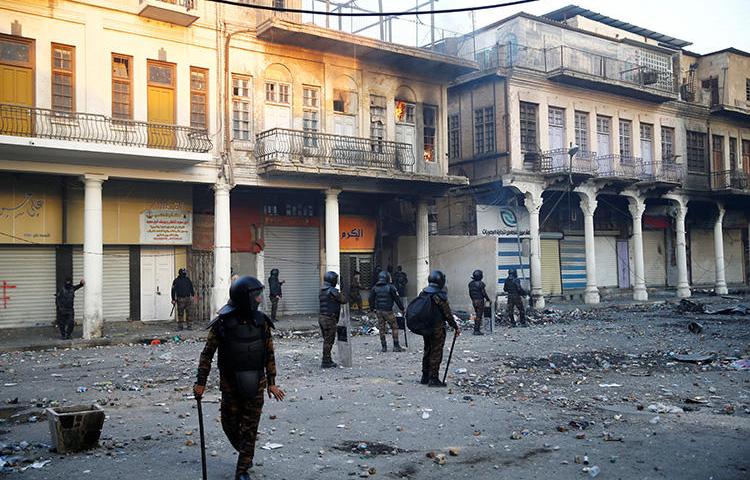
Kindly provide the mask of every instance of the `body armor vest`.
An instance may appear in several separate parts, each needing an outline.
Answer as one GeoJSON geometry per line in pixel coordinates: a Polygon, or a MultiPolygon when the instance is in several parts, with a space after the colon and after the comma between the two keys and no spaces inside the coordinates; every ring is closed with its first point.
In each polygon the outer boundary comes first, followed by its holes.
{"type": "Polygon", "coordinates": [[[468,286],[469,291],[469,295],[472,300],[479,300],[484,299],[484,294],[485,286],[484,282],[475,280],[469,283],[468,286]]]}
{"type": "Polygon", "coordinates": [[[338,291],[335,287],[325,286],[320,291],[319,297],[320,305],[320,314],[337,318],[340,316],[341,305],[338,301],[338,291]]]}
{"type": "Polygon", "coordinates": [[[383,311],[390,311],[393,309],[394,301],[394,296],[398,295],[398,293],[393,285],[387,284],[376,284],[373,288],[376,310],[383,311]]]}

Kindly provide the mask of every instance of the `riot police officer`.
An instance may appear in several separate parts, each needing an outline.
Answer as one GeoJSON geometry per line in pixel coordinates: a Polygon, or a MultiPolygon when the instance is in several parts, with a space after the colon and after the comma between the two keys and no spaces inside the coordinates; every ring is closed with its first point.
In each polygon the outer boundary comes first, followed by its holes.
{"type": "Polygon", "coordinates": [[[263,284],[253,277],[245,276],[233,282],[230,288],[230,299],[210,325],[206,344],[200,356],[197,378],[194,388],[194,396],[199,400],[203,396],[213,357],[218,348],[218,364],[220,376],[221,402],[221,421],[223,429],[232,445],[239,453],[236,469],[235,480],[250,480],[248,469],[252,467],[258,426],[264,401],[264,390],[267,390],[268,396],[279,401],[286,395],[276,384],[276,368],[272,335],[273,322],[258,309],[262,299],[263,284]]]}
{"type": "Polygon", "coordinates": [[[529,295],[522,286],[518,278],[516,269],[510,269],[504,284],[504,291],[508,293],[507,312],[511,326],[517,326],[514,316],[514,308],[518,308],[521,324],[524,327],[528,326],[522,297],[529,295]]]}
{"type": "Polygon", "coordinates": [[[438,307],[432,322],[433,330],[423,335],[424,349],[422,364],[422,374],[421,383],[433,387],[443,387],[447,385],[439,379],[439,371],[443,356],[443,351],[446,338],[445,321],[456,331],[456,335],[460,335],[460,330],[453,316],[445,290],[446,278],[442,271],[436,270],[431,272],[428,278],[428,286],[419,294],[429,296],[431,301],[438,307]]]}
{"type": "Polygon", "coordinates": [[[472,275],[472,280],[468,285],[469,295],[475,311],[475,321],[473,335],[483,335],[481,328],[484,315],[485,301],[489,302],[490,300],[486,291],[486,284],[482,281],[483,277],[483,271],[476,269],[472,275]]]}
{"type": "Polygon", "coordinates": [[[370,310],[375,310],[378,320],[378,327],[380,331],[380,336],[382,352],[387,352],[386,331],[386,324],[391,328],[393,340],[393,352],[401,352],[402,350],[399,344],[398,327],[393,310],[394,302],[403,313],[404,309],[403,304],[396,288],[391,282],[390,274],[386,271],[381,271],[378,277],[378,280],[371,290],[369,301],[370,310]]]}
{"type": "Polygon", "coordinates": [[[341,305],[348,303],[345,297],[336,287],[339,277],[337,273],[332,271],[327,271],[324,276],[324,282],[319,294],[320,310],[319,323],[323,339],[323,353],[322,357],[321,368],[332,368],[338,365],[332,360],[331,353],[332,348],[335,341],[336,329],[340,315],[341,305]]]}

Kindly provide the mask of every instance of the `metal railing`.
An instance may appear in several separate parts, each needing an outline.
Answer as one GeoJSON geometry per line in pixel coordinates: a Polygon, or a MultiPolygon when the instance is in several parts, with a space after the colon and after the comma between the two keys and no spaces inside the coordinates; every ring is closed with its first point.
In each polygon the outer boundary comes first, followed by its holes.
{"type": "Polygon", "coordinates": [[[574,174],[595,176],[597,172],[596,156],[595,152],[580,150],[571,158],[567,148],[558,148],[542,152],[540,158],[540,167],[541,173],[570,173],[574,174]]]}
{"type": "Polygon", "coordinates": [[[749,175],[741,171],[735,171],[727,170],[725,171],[711,172],[711,190],[726,190],[730,189],[737,190],[746,190],[750,189],[749,175]]]}
{"type": "Polygon", "coordinates": [[[0,135],[56,139],[92,143],[97,143],[193,152],[209,152],[212,147],[207,130],[203,129],[130,120],[117,120],[103,115],[77,112],[63,112],[47,109],[14,105],[0,104],[0,135]]]}
{"type": "MultiPolygon", "coordinates": [[[[176,6],[183,7],[187,10],[192,10],[196,8],[197,0],[155,0],[158,2],[176,6]]],[[[144,3],[144,0],[143,0],[139,3],[144,3]]]]}
{"type": "Polygon", "coordinates": [[[548,74],[558,72],[571,71],[609,81],[617,81],[641,88],[646,88],[672,94],[676,93],[672,71],[644,66],[612,57],[605,56],[566,46],[560,46],[543,49],[510,43],[498,46],[498,65],[508,68],[520,67],[548,74]]]}
{"type": "Polygon", "coordinates": [[[622,156],[618,154],[608,154],[597,157],[598,171],[600,177],[613,178],[632,179],[636,180],[641,178],[642,172],[642,159],[638,157],[628,156],[622,156]]]}
{"type": "Polygon", "coordinates": [[[667,183],[676,184],[682,184],[684,180],[684,170],[683,166],[670,161],[661,160],[663,161],[653,161],[643,163],[642,174],[642,181],[667,183]]]}
{"type": "Polygon", "coordinates": [[[276,161],[306,164],[315,164],[322,166],[378,168],[406,172],[411,172],[415,163],[414,146],[405,143],[323,133],[277,128],[259,133],[256,137],[255,154],[259,164],[276,161]]]}

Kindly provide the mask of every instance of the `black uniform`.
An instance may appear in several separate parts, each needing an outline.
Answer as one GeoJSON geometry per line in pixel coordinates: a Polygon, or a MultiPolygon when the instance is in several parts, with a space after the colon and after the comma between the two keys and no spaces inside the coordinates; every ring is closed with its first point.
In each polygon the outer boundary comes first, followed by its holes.
{"type": "Polygon", "coordinates": [[[406,297],[406,287],[408,283],[408,277],[406,273],[402,271],[402,267],[398,266],[396,271],[394,275],[394,284],[397,290],[400,297],[406,297]]]}
{"type": "Polygon", "coordinates": [[[272,305],[271,308],[271,318],[275,321],[277,317],[278,305],[279,302],[282,297],[282,286],[285,282],[279,280],[279,270],[275,268],[272,269],[268,280],[269,296],[272,305]]]}
{"type": "Polygon", "coordinates": [[[63,339],[70,339],[74,328],[74,306],[75,292],[84,286],[82,282],[74,286],[70,280],[66,280],[65,284],[58,292],[56,296],[56,304],[58,316],[58,328],[63,339]]]}
{"type": "Polygon", "coordinates": [[[481,280],[474,279],[468,285],[469,295],[475,311],[475,318],[474,333],[481,333],[482,322],[484,315],[485,301],[491,301],[486,291],[486,284],[481,280]]]}
{"type": "Polygon", "coordinates": [[[324,278],[325,280],[319,294],[320,309],[319,324],[323,338],[323,352],[321,366],[323,369],[337,366],[332,360],[331,352],[335,339],[336,329],[340,314],[342,304],[347,304],[345,296],[335,287],[338,281],[338,275],[333,272],[327,272],[324,278]]]}
{"type": "Polygon", "coordinates": [[[518,309],[521,322],[522,325],[527,325],[524,306],[522,297],[528,296],[528,294],[521,285],[520,281],[514,273],[515,272],[510,272],[504,284],[504,290],[508,295],[507,309],[506,312],[512,327],[516,325],[514,314],[514,307],[518,309]]]}
{"type": "Polygon", "coordinates": [[[404,307],[397,290],[395,286],[389,283],[390,275],[386,272],[382,272],[376,284],[371,290],[369,301],[370,309],[376,311],[382,349],[383,353],[387,350],[386,341],[386,325],[390,326],[392,333],[394,351],[401,351],[399,343],[398,325],[393,312],[393,308],[394,304],[398,306],[399,310],[404,311],[404,307]]]}

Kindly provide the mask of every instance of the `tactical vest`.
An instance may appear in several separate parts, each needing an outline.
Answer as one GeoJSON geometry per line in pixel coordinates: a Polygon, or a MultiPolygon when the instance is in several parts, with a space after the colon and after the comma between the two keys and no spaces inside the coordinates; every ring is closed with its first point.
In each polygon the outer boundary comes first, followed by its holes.
{"type": "Polygon", "coordinates": [[[520,284],[520,280],[516,278],[512,278],[508,277],[505,282],[504,287],[504,291],[511,295],[522,295],[522,289],[520,284]]]}
{"type": "Polygon", "coordinates": [[[58,306],[61,312],[66,313],[72,312],[74,308],[74,300],[75,294],[73,288],[69,288],[63,287],[58,294],[58,306]]]}
{"type": "Polygon", "coordinates": [[[320,314],[337,318],[340,316],[341,305],[338,301],[338,290],[334,287],[326,286],[321,289],[319,294],[320,310],[320,314]]]}
{"type": "MultiPolygon", "coordinates": [[[[222,336],[218,351],[218,360],[220,369],[231,372],[264,371],[266,358],[265,337],[265,321],[259,321],[260,325],[256,325],[255,322],[241,322],[236,315],[231,315],[222,320],[222,336]]],[[[262,312],[256,312],[256,316],[264,316],[262,312]]]]}
{"type": "Polygon", "coordinates": [[[392,285],[386,284],[376,284],[373,289],[375,300],[375,309],[381,311],[392,311],[394,303],[393,295],[397,293],[392,285]]]}
{"type": "Polygon", "coordinates": [[[484,298],[484,292],[485,286],[484,282],[475,280],[469,283],[468,286],[469,291],[469,295],[472,300],[480,300],[484,298]]]}

